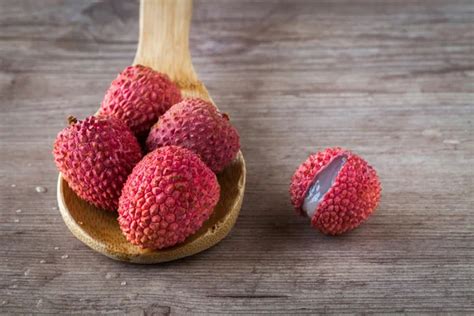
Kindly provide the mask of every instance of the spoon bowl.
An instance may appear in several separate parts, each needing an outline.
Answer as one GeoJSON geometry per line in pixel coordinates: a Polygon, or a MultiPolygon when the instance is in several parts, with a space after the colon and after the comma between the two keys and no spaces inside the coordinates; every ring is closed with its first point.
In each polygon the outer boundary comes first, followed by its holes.
{"type": "MultiPolygon", "coordinates": [[[[132,244],[127,241],[121,231],[117,219],[117,213],[101,210],[82,200],[75,194],[60,174],[58,179],[57,194],[58,203],[61,214],[67,226],[73,234],[77,238],[94,250],[114,259],[129,262],[150,264],[171,261],[198,253],[211,247],[226,237],[234,225],[239,214],[244,194],[246,171],[243,155],[240,151],[235,160],[217,176],[221,189],[220,199],[212,215],[196,233],[188,238],[184,243],[162,250],[143,249],[132,244]]],[[[140,30],[138,47],[134,63],[144,65],[166,74],[180,87],[183,97],[197,97],[213,102],[206,88],[199,80],[192,64],[189,49],[189,33],[192,11],[192,0],[169,1],[165,0],[141,0],[140,9],[140,30]]]]}

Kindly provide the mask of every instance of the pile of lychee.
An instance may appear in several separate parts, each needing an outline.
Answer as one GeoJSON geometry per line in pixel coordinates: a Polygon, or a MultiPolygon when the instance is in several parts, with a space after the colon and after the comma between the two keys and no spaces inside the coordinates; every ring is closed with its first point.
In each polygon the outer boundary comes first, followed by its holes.
{"type": "MultiPolygon", "coordinates": [[[[160,249],[177,245],[196,232],[212,214],[220,196],[220,187],[216,176],[235,159],[240,147],[239,135],[226,114],[220,113],[212,103],[198,98],[182,98],[180,89],[165,75],[143,65],[129,66],[113,81],[108,89],[97,114],[79,121],[69,116],[69,126],[59,133],[54,144],[53,153],[57,167],[73,191],[81,198],[99,208],[109,211],[118,211],[118,223],[127,240],[133,244],[143,248],[160,249]]],[[[290,188],[291,201],[298,214],[309,217],[313,226],[325,234],[338,235],[353,229],[361,224],[376,208],[380,199],[381,187],[375,170],[363,159],[350,151],[335,147],[313,154],[298,167],[292,178],[290,188]]]]}
{"type": "Polygon", "coordinates": [[[128,67],[113,81],[108,89],[97,114],[79,121],[70,116],[68,126],[59,133],[54,144],[53,152],[56,165],[71,189],[82,199],[101,209],[118,213],[119,225],[128,242],[143,248],[160,249],[177,245],[196,232],[211,215],[220,197],[220,186],[215,176],[235,159],[240,148],[239,136],[226,114],[220,113],[212,103],[198,98],[183,98],[179,89],[166,75],[144,66],[137,65],[128,67]]]}

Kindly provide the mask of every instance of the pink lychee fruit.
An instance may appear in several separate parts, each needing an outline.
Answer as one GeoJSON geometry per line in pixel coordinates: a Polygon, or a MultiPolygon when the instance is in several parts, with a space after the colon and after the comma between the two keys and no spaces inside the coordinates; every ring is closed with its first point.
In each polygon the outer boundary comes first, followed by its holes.
{"type": "Polygon", "coordinates": [[[310,155],[307,160],[298,167],[291,180],[290,191],[291,201],[297,213],[310,218],[312,226],[329,235],[338,235],[356,228],[371,215],[379,203],[381,192],[381,186],[375,170],[363,159],[350,151],[335,147],[310,155]]]}
{"type": "Polygon", "coordinates": [[[219,199],[220,189],[216,176],[200,159],[196,154],[187,149],[175,146],[166,146],[157,149],[146,155],[135,167],[125,183],[119,203],[119,223],[122,231],[128,241],[143,248],[158,249],[169,247],[181,243],[189,236],[195,233],[211,215],[219,199]]]}
{"type": "Polygon", "coordinates": [[[113,116],[125,122],[137,137],[143,137],[157,120],[164,113],[174,104],[181,100],[181,94],[179,89],[166,75],[156,71],[151,68],[140,65],[130,66],[123,70],[111,84],[105,95],[98,113],[99,116],[113,116]]]}
{"type": "Polygon", "coordinates": [[[213,104],[204,100],[195,98],[184,99],[170,108],[151,129],[146,142],[147,149],[150,151],[163,146],[174,145],[187,148],[198,154],[201,158],[213,171],[217,173],[221,171],[234,160],[240,148],[239,136],[237,131],[231,124],[227,115],[219,112],[213,104]]]}
{"type": "Polygon", "coordinates": [[[56,165],[64,178],[75,193],[81,198],[100,208],[112,211],[117,210],[119,197],[124,183],[135,165],[142,157],[141,149],[136,138],[127,126],[120,120],[113,118],[100,118],[92,116],[78,122],[73,116],[69,118],[70,125],[58,134],[54,144],[53,153],[56,165]]]}

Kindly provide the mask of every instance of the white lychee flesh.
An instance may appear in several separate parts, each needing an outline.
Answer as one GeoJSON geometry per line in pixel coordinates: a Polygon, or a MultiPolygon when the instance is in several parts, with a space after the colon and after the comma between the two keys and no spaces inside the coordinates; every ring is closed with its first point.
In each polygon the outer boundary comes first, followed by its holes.
{"type": "Polygon", "coordinates": [[[303,202],[302,209],[310,219],[314,216],[317,209],[324,196],[329,190],[332,186],[337,176],[347,160],[347,156],[341,155],[334,159],[317,174],[307,193],[303,202]]]}

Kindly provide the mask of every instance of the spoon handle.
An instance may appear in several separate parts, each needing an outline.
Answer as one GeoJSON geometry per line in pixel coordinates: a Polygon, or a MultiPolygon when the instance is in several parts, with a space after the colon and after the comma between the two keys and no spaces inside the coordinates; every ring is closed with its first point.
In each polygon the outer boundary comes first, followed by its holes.
{"type": "Polygon", "coordinates": [[[195,86],[198,81],[191,59],[189,48],[189,33],[192,14],[192,0],[141,0],[140,7],[139,41],[134,63],[148,66],[158,71],[165,73],[183,89],[189,88],[195,86]]]}

